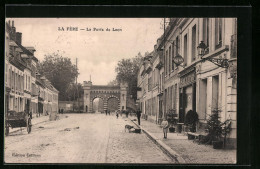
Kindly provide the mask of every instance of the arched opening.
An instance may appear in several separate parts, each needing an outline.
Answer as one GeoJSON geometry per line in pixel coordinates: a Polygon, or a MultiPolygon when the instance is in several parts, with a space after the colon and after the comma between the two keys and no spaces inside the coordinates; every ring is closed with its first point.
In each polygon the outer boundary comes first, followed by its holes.
{"type": "Polygon", "coordinates": [[[99,98],[94,98],[92,104],[92,108],[94,109],[92,109],[94,113],[103,113],[104,109],[103,111],[104,106],[103,99],[99,98]]]}
{"type": "Polygon", "coordinates": [[[114,97],[112,97],[108,99],[108,103],[107,104],[108,110],[110,110],[110,112],[114,112],[119,109],[119,102],[118,98],[114,97]]]}

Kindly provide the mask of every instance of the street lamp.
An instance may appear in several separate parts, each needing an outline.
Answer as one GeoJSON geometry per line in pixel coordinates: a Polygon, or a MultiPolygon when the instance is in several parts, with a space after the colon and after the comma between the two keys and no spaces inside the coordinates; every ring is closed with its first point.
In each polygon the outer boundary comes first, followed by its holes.
{"type": "Polygon", "coordinates": [[[205,51],[207,47],[205,43],[203,42],[205,41],[201,41],[198,47],[197,48],[199,56],[203,57],[205,55],[205,51]]]}
{"type": "Polygon", "coordinates": [[[203,57],[205,54],[207,48],[208,48],[203,41],[201,41],[197,48],[198,52],[198,54],[202,60],[203,62],[207,60],[211,62],[220,67],[224,68],[228,68],[229,66],[228,59],[219,57],[220,58],[203,58],[203,57]]]}

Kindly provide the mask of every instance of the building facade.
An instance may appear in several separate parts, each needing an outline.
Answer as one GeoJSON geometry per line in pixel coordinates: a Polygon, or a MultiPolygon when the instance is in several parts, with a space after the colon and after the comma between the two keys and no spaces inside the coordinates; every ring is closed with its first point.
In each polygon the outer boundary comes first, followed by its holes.
{"type": "Polygon", "coordinates": [[[14,25],[14,21],[10,22],[10,21],[5,24],[6,27],[5,32],[5,111],[28,112],[32,112],[34,114],[44,113],[44,110],[48,108],[44,103],[46,100],[52,107],[50,113],[54,112],[58,112],[58,91],[48,82],[41,79],[42,77],[37,73],[37,69],[38,59],[34,55],[35,50],[34,47],[24,47],[22,44],[22,33],[16,32],[16,28],[14,25]],[[48,92],[49,96],[47,99],[47,94],[48,92]]]}
{"type": "Polygon", "coordinates": [[[143,90],[138,92],[138,99],[141,105],[147,105],[147,101],[152,97],[149,94],[149,78],[156,79],[153,74],[147,72],[149,67],[144,65],[150,65],[152,72],[155,64],[159,69],[159,80],[158,80],[160,88],[157,94],[163,98],[158,100],[149,104],[147,109],[142,108],[142,112],[148,115],[148,119],[152,117],[154,111],[160,117],[165,117],[166,114],[173,111],[177,113],[179,123],[184,123],[186,113],[190,110],[197,111],[199,118],[197,129],[205,127],[207,120],[213,109],[220,110],[219,115],[222,121],[228,119],[232,119],[230,139],[235,145],[237,133],[237,113],[236,109],[237,105],[237,99],[236,80],[237,74],[236,66],[237,58],[236,54],[237,18],[171,18],[163,34],[158,40],[155,51],[162,54],[158,54],[160,59],[157,62],[150,62],[157,57],[151,56],[153,59],[147,64],[145,60],[143,66],[140,67],[138,79],[138,86],[143,90]],[[206,46],[205,53],[200,56],[198,48],[202,40],[206,46]],[[183,62],[177,66],[175,58],[183,58],[183,62]],[[229,60],[223,64],[223,59],[229,60]]]}

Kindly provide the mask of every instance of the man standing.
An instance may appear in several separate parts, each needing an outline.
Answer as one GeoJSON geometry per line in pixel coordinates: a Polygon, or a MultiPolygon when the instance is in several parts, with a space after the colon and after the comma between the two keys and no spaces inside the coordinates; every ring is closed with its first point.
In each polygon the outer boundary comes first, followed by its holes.
{"type": "Polygon", "coordinates": [[[126,116],[128,119],[129,110],[127,108],[126,112],[126,116]]]}
{"type": "Polygon", "coordinates": [[[107,110],[105,110],[106,116],[107,114],[107,110]]]}
{"type": "Polygon", "coordinates": [[[139,108],[136,113],[137,114],[138,124],[140,125],[141,110],[139,108]]]}

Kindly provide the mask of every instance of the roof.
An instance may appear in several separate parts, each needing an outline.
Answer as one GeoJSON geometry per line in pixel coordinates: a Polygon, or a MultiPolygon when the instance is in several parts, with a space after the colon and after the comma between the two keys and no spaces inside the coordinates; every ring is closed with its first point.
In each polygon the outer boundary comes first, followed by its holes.
{"type": "Polygon", "coordinates": [[[37,50],[33,47],[32,46],[28,47],[24,47],[29,50],[35,51],[37,50]]]}
{"type": "Polygon", "coordinates": [[[14,46],[18,47],[18,45],[12,40],[10,40],[9,43],[10,46],[14,46]]]}
{"type": "Polygon", "coordinates": [[[22,49],[23,53],[27,54],[29,56],[34,60],[38,62],[38,60],[30,51],[20,44],[16,42],[16,43],[18,46],[19,47],[22,49]]]}

